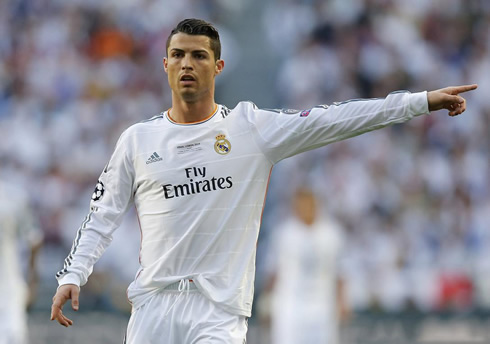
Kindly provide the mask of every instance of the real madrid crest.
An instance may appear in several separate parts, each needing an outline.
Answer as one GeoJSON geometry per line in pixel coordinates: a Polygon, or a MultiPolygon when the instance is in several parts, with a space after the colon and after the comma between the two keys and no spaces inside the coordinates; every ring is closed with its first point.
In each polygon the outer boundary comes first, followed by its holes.
{"type": "Polygon", "coordinates": [[[214,145],[214,148],[217,153],[221,155],[225,155],[229,153],[231,150],[231,145],[224,134],[220,134],[216,136],[216,141],[214,145]]]}

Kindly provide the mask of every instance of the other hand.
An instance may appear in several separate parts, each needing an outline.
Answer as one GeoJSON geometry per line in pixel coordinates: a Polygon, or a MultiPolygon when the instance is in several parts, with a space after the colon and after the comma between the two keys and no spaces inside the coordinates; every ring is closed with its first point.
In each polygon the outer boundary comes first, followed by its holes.
{"type": "Polygon", "coordinates": [[[73,321],[68,318],[62,313],[62,309],[67,300],[72,299],[71,304],[73,310],[77,311],[79,306],[79,286],[72,284],[67,284],[59,287],[56,293],[53,298],[53,302],[51,310],[51,321],[56,320],[62,325],[66,327],[73,325],[73,321]]]}

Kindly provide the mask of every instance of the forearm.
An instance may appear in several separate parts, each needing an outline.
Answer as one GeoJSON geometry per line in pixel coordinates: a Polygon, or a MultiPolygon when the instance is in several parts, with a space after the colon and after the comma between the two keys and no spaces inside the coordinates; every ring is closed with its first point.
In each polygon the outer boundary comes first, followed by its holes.
{"type": "Polygon", "coordinates": [[[80,229],[74,241],[69,254],[65,260],[63,269],[59,271],[56,275],[59,285],[68,284],[74,284],[80,286],[84,285],[87,281],[90,274],[92,273],[94,265],[102,255],[105,250],[111,242],[111,237],[103,235],[99,232],[89,228],[80,229]]]}
{"type": "Polygon", "coordinates": [[[397,92],[389,95],[383,99],[353,100],[329,106],[323,118],[319,118],[318,124],[325,126],[327,130],[324,134],[324,138],[330,142],[341,140],[393,124],[407,121],[416,116],[428,113],[427,92],[416,93],[402,92],[397,92]]]}
{"type": "Polygon", "coordinates": [[[337,306],[340,322],[344,323],[348,321],[350,317],[350,309],[348,305],[347,298],[345,290],[345,283],[343,279],[339,278],[337,280],[336,297],[337,295],[337,306]]]}

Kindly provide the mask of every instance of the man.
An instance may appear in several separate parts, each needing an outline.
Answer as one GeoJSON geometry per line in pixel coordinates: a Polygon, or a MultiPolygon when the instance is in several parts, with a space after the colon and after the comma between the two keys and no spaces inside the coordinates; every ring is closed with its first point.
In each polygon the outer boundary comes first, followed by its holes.
{"type": "Polygon", "coordinates": [[[28,344],[27,317],[26,308],[33,302],[37,285],[36,261],[43,239],[43,235],[40,229],[34,223],[27,196],[22,190],[3,180],[0,180],[0,344],[28,344]],[[20,259],[22,253],[26,253],[25,258],[28,285],[22,272],[24,263],[20,259]]]}
{"type": "Polygon", "coordinates": [[[270,308],[271,332],[271,343],[290,344],[305,343],[334,344],[338,343],[338,313],[344,321],[349,313],[344,292],[343,282],[338,270],[338,263],[342,246],[341,228],[332,218],[321,216],[317,199],[311,188],[301,187],[294,191],[292,203],[292,216],[286,219],[275,231],[270,251],[268,252],[269,260],[269,275],[266,291],[271,294],[272,303],[270,308]]]}
{"type": "Polygon", "coordinates": [[[126,210],[134,204],[137,210],[141,228],[140,269],[128,289],[128,298],[133,306],[127,332],[127,343],[242,343],[245,339],[252,304],[256,245],[271,167],[280,160],[299,153],[391,124],[403,122],[415,116],[444,108],[453,116],[461,114],[467,106],[459,93],[475,89],[476,85],[447,88],[427,93],[393,93],[385,99],[353,101],[299,111],[279,111],[261,110],[249,102],[240,102],[233,111],[214,102],[215,77],[222,72],[225,63],[220,58],[219,34],[212,25],[200,20],[188,19],[179,23],[167,39],[167,56],[162,60],[172,92],[172,108],[157,116],[129,128],[121,136],[110,160],[100,177],[90,205],[90,211],[78,232],[64,267],[57,275],[60,286],[53,298],[51,319],[69,327],[73,322],[61,313],[64,303],[71,298],[73,309],[78,310],[79,286],[85,284],[94,264],[108,245],[126,210]]]}

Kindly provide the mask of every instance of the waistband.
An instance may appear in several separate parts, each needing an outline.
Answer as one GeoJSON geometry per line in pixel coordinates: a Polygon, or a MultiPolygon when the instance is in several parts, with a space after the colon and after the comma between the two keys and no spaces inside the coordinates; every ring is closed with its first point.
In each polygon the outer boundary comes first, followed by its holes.
{"type": "Polygon", "coordinates": [[[169,285],[162,290],[167,291],[176,291],[180,292],[187,291],[197,291],[198,289],[192,279],[184,279],[177,282],[175,282],[169,285]]]}

